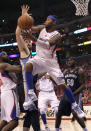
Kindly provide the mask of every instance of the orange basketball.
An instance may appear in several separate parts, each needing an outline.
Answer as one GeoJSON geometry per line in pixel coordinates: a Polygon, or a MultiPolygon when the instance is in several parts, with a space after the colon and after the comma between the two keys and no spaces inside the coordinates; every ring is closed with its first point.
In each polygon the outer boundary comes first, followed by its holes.
{"type": "Polygon", "coordinates": [[[25,30],[29,30],[34,23],[34,21],[33,17],[28,15],[29,14],[25,14],[21,16],[18,18],[18,25],[21,29],[25,30]]]}

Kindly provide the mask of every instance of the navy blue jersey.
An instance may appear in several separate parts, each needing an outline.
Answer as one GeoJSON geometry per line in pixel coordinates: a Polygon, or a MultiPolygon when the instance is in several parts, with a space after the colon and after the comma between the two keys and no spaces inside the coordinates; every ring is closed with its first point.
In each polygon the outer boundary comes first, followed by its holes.
{"type": "Polygon", "coordinates": [[[72,92],[73,92],[80,87],[79,79],[78,76],[79,78],[78,70],[79,72],[79,67],[73,70],[71,69],[67,69],[64,75],[65,81],[68,87],[69,86],[71,88],[72,92]]]}

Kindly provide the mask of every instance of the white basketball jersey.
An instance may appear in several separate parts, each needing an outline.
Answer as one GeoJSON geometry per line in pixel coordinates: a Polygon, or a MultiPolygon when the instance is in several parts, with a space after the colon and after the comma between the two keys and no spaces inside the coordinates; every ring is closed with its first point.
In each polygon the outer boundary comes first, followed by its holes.
{"type": "Polygon", "coordinates": [[[12,75],[12,73],[9,73],[6,71],[2,73],[0,73],[0,79],[2,83],[0,87],[1,88],[1,92],[6,91],[11,89],[15,89],[16,87],[16,85],[12,75]]]}
{"type": "Polygon", "coordinates": [[[38,88],[39,91],[50,91],[54,90],[54,86],[51,80],[46,78],[45,77],[44,75],[40,80],[38,80],[39,87],[38,88]]]}
{"type": "Polygon", "coordinates": [[[37,55],[41,57],[42,58],[48,58],[46,59],[51,58],[52,58],[56,57],[56,53],[55,48],[56,50],[56,45],[50,47],[46,45],[46,42],[48,42],[48,40],[60,32],[55,31],[51,32],[50,33],[46,31],[46,28],[44,28],[40,33],[40,34],[37,41],[36,47],[36,51],[37,55]]]}

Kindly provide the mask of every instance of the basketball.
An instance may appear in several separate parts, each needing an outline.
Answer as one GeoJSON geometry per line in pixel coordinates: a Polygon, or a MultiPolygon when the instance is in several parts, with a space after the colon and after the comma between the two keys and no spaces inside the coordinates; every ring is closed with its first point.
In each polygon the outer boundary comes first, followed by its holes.
{"type": "Polygon", "coordinates": [[[34,23],[34,21],[33,17],[27,14],[25,14],[21,16],[18,18],[18,25],[21,29],[25,30],[29,30],[34,23]]]}

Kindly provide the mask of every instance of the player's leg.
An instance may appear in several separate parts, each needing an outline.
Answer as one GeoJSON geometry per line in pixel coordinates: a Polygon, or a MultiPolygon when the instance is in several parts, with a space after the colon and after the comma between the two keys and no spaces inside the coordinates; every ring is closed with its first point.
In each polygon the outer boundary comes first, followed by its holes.
{"type": "Polygon", "coordinates": [[[38,107],[40,111],[40,115],[42,120],[45,127],[45,130],[48,131],[49,131],[48,122],[47,124],[46,116],[46,112],[48,107],[47,103],[48,95],[46,98],[46,93],[44,92],[39,92],[38,101],[38,107]],[[44,96],[45,96],[45,97],[44,98],[44,96]]]}
{"type": "Polygon", "coordinates": [[[62,72],[60,68],[59,67],[58,62],[54,59],[51,61],[47,61],[49,62],[47,67],[45,68],[49,71],[48,72],[50,75],[55,81],[59,87],[60,89],[61,87],[64,91],[64,92],[67,96],[71,103],[75,103],[75,99],[73,94],[70,88],[68,87],[67,86],[65,83],[64,77],[62,72]]]}
{"type": "MultiPolygon", "coordinates": [[[[58,101],[56,96],[54,92],[52,93],[52,96],[50,95],[51,98],[50,99],[51,101],[50,101],[51,106],[53,109],[55,114],[56,121],[55,121],[55,131],[61,131],[61,128],[60,125],[61,125],[61,120],[59,120],[59,117],[57,116],[58,114],[59,101],[58,101]],[[59,121],[58,123],[59,124],[59,127],[58,128],[56,127],[56,122],[59,121]],[[59,127],[60,127],[60,128],[59,127]]],[[[60,119],[61,119],[61,116],[60,116],[60,119]]]]}
{"type": "Polygon", "coordinates": [[[9,90],[4,92],[3,92],[1,96],[2,100],[4,103],[0,103],[3,104],[3,108],[1,110],[1,119],[7,121],[8,124],[2,129],[6,131],[6,127],[8,131],[8,129],[14,129],[18,124],[18,109],[17,98],[15,92],[13,90],[9,90]],[[2,112],[3,110],[3,114],[2,112]]]}
{"type": "MultiPolygon", "coordinates": [[[[84,121],[84,117],[80,118],[79,118],[75,112],[73,111],[75,110],[72,110],[73,118],[75,118],[80,125],[83,129],[83,131],[87,131],[87,128],[84,121]]],[[[81,93],[75,96],[75,98],[77,103],[82,110],[82,94],[81,93]]]]}
{"type": "Polygon", "coordinates": [[[33,105],[33,102],[37,100],[37,97],[34,91],[33,77],[32,73],[33,67],[32,63],[27,63],[25,67],[25,81],[26,85],[25,83],[27,89],[25,90],[28,90],[28,98],[29,98],[26,102],[25,101],[23,105],[24,107],[25,108],[30,105],[33,105]]]}
{"type": "Polygon", "coordinates": [[[0,122],[0,129],[1,131],[3,127],[7,125],[7,122],[3,120],[0,122]]]}
{"type": "Polygon", "coordinates": [[[5,99],[6,103],[5,101],[6,105],[5,109],[6,108],[5,112],[6,116],[6,120],[8,123],[3,130],[7,130],[5,129],[10,130],[10,129],[13,130],[18,124],[18,118],[19,114],[18,110],[19,108],[18,107],[17,98],[16,94],[14,90],[9,90],[9,92],[8,90],[6,94],[8,95],[4,97],[7,97],[5,99]]]}
{"type": "Polygon", "coordinates": [[[59,101],[60,100],[58,100],[56,95],[54,91],[52,92],[51,92],[49,97],[50,101],[50,103],[51,107],[54,109],[55,117],[58,111],[59,101]]]}
{"type": "MultiPolygon", "coordinates": [[[[50,99],[50,104],[52,109],[54,110],[54,113],[55,113],[55,117],[57,117],[57,113],[58,113],[58,106],[59,106],[59,102],[57,98],[57,97],[54,91],[50,93],[49,99],[50,99]]],[[[57,131],[57,128],[56,128],[56,131],[57,131]]],[[[59,128],[58,129],[59,129],[59,128]]],[[[58,131],[59,131],[59,130],[58,131]]]]}
{"type": "Polygon", "coordinates": [[[66,95],[62,96],[58,109],[58,112],[56,116],[56,120],[55,125],[56,131],[62,130],[61,127],[61,120],[62,116],[70,116],[71,112],[71,105],[69,101],[68,101],[66,96],[64,96],[66,95]]]}
{"type": "Polygon", "coordinates": [[[4,127],[2,130],[3,131],[11,131],[18,126],[18,120],[12,120],[5,126],[4,127]]]}
{"type": "Polygon", "coordinates": [[[47,71],[50,75],[55,81],[59,87],[60,88],[62,88],[64,92],[64,93],[68,98],[72,105],[72,109],[76,110],[74,111],[77,112],[78,116],[80,117],[84,116],[84,112],[80,109],[75,100],[75,98],[73,94],[71,89],[69,88],[71,87],[67,87],[67,84],[66,86],[63,74],[60,69],[58,64],[54,59],[53,63],[50,63],[50,60],[47,67],[46,68],[47,71]]]}
{"type": "Polygon", "coordinates": [[[28,94],[30,98],[29,101],[25,102],[24,105],[24,106],[28,106],[29,105],[33,102],[37,100],[37,97],[35,93],[34,92],[33,78],[33,75],[35,75],[42,70],[41,63],[42,63],[39,58],[35,57],[34,58],[28,61],[25,66],[25,77],[26,87],[28,91],[28,94]]]}
{"type": "Polygon", "coordinates": [[[6,94],[2,93],[1,94],[1,100],[0,98],[1,102],[0,100],[1,104],[1,116],[0,127],[0,131],[7,123],[8,122],[4,119],[6,118],[5,111],[6,107],[5,109],[6,106],[5,101],[6,94]]]}
{"type": "Polygon", "coordinates": [[[27,110],[27,111],[24,117],[23,127],[23,131],[29,131],[30,130],[31,122],[31,111],[27,110]]]}
{"type": "Polygon", "coordinates": [[[44,108],[40,108],[40,115],[42,120],[45,127],[45,130],[48,131],[50,130],[48,126],[48,124],[46,118],[46,109],[44,108]]]}
{"type": "Polygon", "coordinates": [[[74,111],[73,109],[72,112],[72,113],[74,117],[83,129],[83,131],[88,131],[84,121],[84,118],[79,118],[75,112],[74,111]]]}
{"type": "MultiPolygon", "coordinates": [[[[81,109],[82,110],[83,110],[82,107],[82,101],[81,92],[79,95],[78,93],[75,97],[75,99],[77,103],[81,109]]],[[[76,120],[75,115],[73,115],[72,120],[72,122],[76,120]]]]}
{"type": "Polygon", "coordinates": [[[55,127],[55,131],[62,131],[61,125],[62,117],[62,113],[63,112],[59,111],[58,112],[56,115],[55,127]]]}
{"type": "Polygon", "coordinates": [[[31,119],[31,123],[34,131],[40,131],[40,123],[39,114],[38,110],[33,110],[32,112],[31,119]]]}

